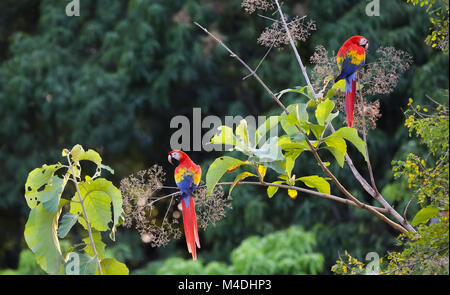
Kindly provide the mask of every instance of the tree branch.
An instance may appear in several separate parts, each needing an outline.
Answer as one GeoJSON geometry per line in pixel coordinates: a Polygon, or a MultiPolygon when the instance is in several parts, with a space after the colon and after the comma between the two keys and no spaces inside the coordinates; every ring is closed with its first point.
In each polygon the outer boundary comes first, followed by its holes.
{"type": "Polygon", "coordinates": [[[278,0],[274,0],[277,6],[279,14],[280,14],[281,20],[285,29],[290,42],[290,44],[295,54],[297,61],[298,62],[301,69],[304,77],[310,90],[314,97],[314,99],[316,95],[313,87],[309,79],[309,77],[304,66],[300,56],[297,50],[289,29],[288,27],[280,6],[278,0]]]}
{"type": "MultiPolygon", "coordinates": [[[[305,136],[308,146],[322,169],[333,181],[342,193],[359,207],[367,210],[402,233],[406,233],[408,231],[400,225],[391,220],[378,211],[359,201],[354,196],[350,194],[325,165],[319,156],[317,151],[307,137],[305,136]]],[[[205,28],[196,22],[193,23],[195,24],[215,40],[245,67],[263,87],[280,107],[281,107],[286,114],[289,114],[286,108],[281,102],[252,69],[219,39],[212,34],[205,28]]],[[[296,49],[288,29],[287,32],[289,37],[298,61],[301,66],[303,73],[312,93],[315,95],[314,90],[309,80],[306,70],[296,49]]],[[[283,14],[281,12],[282,19],[286,29],[287,27],[283,14]]],[[[302,133],[304,132],[296,125],[297,129],[302,133]]],[[[280,13],[281,10],[277,1],[277,3],[280,13]]],[[[330,123],[330,128],[334,129],[330,123]]]]}

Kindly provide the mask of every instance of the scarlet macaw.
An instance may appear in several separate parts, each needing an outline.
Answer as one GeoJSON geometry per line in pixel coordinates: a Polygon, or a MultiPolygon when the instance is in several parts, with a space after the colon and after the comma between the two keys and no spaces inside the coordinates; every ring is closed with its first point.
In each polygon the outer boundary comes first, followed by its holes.
{"type": "Polygon", "coordinates": [[[192,161],[187,154],[179,150],[169,152],[168,161],[172,164],[173,159],[179,161],[179,165],[175,168],[175,181],[181,192],[180,200],[182,204],[182,214],[186,240],[189,253],[192,253],[193,260],[196,260],[197,256],[196,251],[196,243],[198,248],[200,248],[197,225],[197,221],[194,202],[192,195],[199,183],[201,178],[201,167],[192,161]]]}
{"type": "Polygon", "coordinates": [[[337,63],[338,67],[341,72],[335,80],[335,82],[345,78],[346,92],[346,99],[345,110],[347,118],[347,125],[352,128],[353,124],[354,107],[356,86],[356,72],[365,62],[365,50],[368,50],[369,42],[364,36],[353,36],[346,41],[339,50],[337,56],[337,63]]]}

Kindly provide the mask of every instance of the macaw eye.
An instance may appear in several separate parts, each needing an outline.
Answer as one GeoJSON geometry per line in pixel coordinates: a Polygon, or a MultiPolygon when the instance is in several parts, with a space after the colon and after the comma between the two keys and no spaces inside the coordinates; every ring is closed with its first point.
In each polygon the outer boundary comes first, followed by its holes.
{"type": "Polygon", "coordinates": [[[366,44],[367,42],[367,40],[363,38],[360,40],[360,45],[362,46],[366,44]]]}

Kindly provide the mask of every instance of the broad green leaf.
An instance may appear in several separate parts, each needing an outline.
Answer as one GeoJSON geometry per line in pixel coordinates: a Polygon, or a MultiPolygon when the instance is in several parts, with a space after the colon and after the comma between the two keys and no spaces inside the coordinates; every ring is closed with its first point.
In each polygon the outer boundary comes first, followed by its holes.
{"type": "Polygon", "coordinates": [[[327,99],[335,96],[339,93],[345,93],[345,80],[343,79],[335,83],[332,87],[327,93],[325,97],[327,99]]]}
{"type": "Polygon", "coordinates": [[[264,179],[265,175],[266,175],[267,167],[263,165],[259,165],[258,163],[258,172],[262,179],[264,179]]]}
{"type": "Polygon", "coordinates": [[[298,93],[303,95],[310,99],[313,98],[311,93],[308,87],[306,86],[298,86],[294,89],[285,89],[281,91],[277,94],[277,98],[280,99],[284,94],[289,93],[298,93]]]}
{"type": "Polygon", "coordinates": [[[281,160],[277,161],[269,162],[264,163],[264,165],[278,173],[281,174],[285,172],[285,160],[281,160]]]}
{"type": "MultiPolygon", "coordinates": [[[[268,186],[267,191],[268,197],[271,198],[275,195],[279,188],[280,187],[274,186],[268,186]]],[[[285,181],[274,181],[273,184],[281,184],[285,181]]]]}
{"type": "Polygon", "coordinates": [[[334,112],[336,113],[331,113],[326,120],[325,119],[324,125],[326,125],[331,122],[339,115],[339,111],[334,112]]]}
{"type": "Polygon", "coordinates": [[[36,168],[30,172],[27,178],[25,185],[25,197],[27,204],[31,209],[36,207],[37,203],[41,201],[41,196],[40,191],[42,191],[48,183],[50,183],[53,177],[55,171],[56,171],[63,166],[59,163],[54,165],[44,165],[40,168],[36,168]]]}
{"type": "MultiPolygon", "coordinates": [[[[99,259],[103,259],[105,256],[105,249],[106,245],[102,240],[101,233],[97,231],[93,231],[92,235],[97,254],[99,259]]],[[[86,246],[84,249],[87,255],[93,257],[94,255],[93,249],[91,243],[90,245],[90,240],[89,236],[87,237],[82,239],[86,246]]]]}
{"type": "Polygon", "coordinates": [[[236,137],[237,135],[246,146],[250,145],[249,141],[249,137],[247,121],[244,119],[242,120],[241,120],[239,125],[236,128],[236,137]]]}
{"type": "Polygon", "coordinates": [[[321,102],[317,107],[315,113],[316,118],[319,125],[324,125],[326,120],[327,120],[331,113],[334,108],[335,104],[331,100],[327,99],[326,100],[321,102]]]}
{"type": "Polygon", "coordinates": [[[106,170],[110,172],[112,174],[114,174],[114,170],[110,167],[106,165],[102,164],[101,163],[101,168],[106,170]]]}
{"type": "Polygon", "coordinates": [[[307,122],[309,123],[304,124],[307,125],[309,130],[311,130],[316,138],[317,139],[319,140],[321,138],[322,134],[324,131],[326,127],[327,126],[322,125],[318,125],[307,122]]]}
{"type": "Polygon", "coordinates": [[[66,213],[62,216],[60,224],[57,230],[58,236],[60,239],[64,238],[73,226],[77,221],[79,216],[69,212],[67,213],[66,213]]]}
{"type": "MultiPolygon", "coordinates": [[[[84,151],[82,147],[78,145],[79,147],[76,148],[74,147],[71,152],[74,170],[75,173],[77,177],[80,177],[80,166],[79,162],[83,160],[87,160],[92,162],[96,164],[97,165],[97,169],[95,174],[93,178],[99,177],[101,173],[102,163],[102,159],[98,153],[90,148],[88,151],[84,151]]],[[[108,166],[103,166],[106,167],[108,166]]]]}
{"type": "MultiPolygon", "coordinates": [[[[111,209],[110,207],[111,201],[113,206],[113,215],[112,238],[114,241],[114,235],[115,229],[119,222],[119,217],[123,214],[122,203],[122,199],[120,191],[108,180],[101,178],[90,182],[80,182],[79,188],[82,198],[86,198],[84,202],[89,220],[94,228],[100,231],[104,231],[108,229],[108,223],[111,222],[111,209]]],[[[71,213],[78,214],[82,214],[82,209],[80,203],[73,203],[71,206],[71,213]]],[[[81,224],[86,227],[85,222],[83,218],[78,218],[81,224]]],[[[72,200],[79,201],[78,195],[75,194],[72,200]]]]}
{"type": "Polygon", "coordinates": [[[59,202],[66,183],[65,179],[62,179],[57,176],[53,176],[51,183],[47,184],[44,189],[44,190],[37,193],[39,195],[42,202],[43,206],[47,211],[52,212],[56,212],[58,209],[59,202]]]}
{"type": "Polygon", "coordinates": [[[337,137],[343,138],[351,142],[358,150],[363,156],[366,161],[368,160],[366,155],[365,144],[363,140],[358,136],[358,133],[356,129],[349,127],[343,127],[338,130],[329,136],[328,138],[337,137]]]}
{"type": "MultiPolygon", "coordinates": [[[[346,80],[342,79],[338,81],[337,81],[327,93],[325,97],[326,98],[330,98],[335,96],[340,93],[345,94],[346,90],[345,81],[346,80]]],[[[357,83],[356,87],[357,89],[358,90],[364,88],[364,85],[357,83]]]]}
{"type": "Polygon", "coordinates": [[[291,173],[295,165],[295,161],[297,157],[301,154],[301,151],[292,151],[294,152],[289,152],[285,154],[286,162],[286,172],[289,179],[291,177],[291,173]]]}
{"type": "Polygon", "coordinates": [[[346,143],[344,139],[339,137],[329,137],[324,140],[324,141],[327,146],[325,148],[329,150],[333,155],[342,169],[343,165],[344,167],[345,155],[347,151],[347,147],[346,143]]]}
{"type": "Polygon", "coordinates": [[[281,160],[283,159],[283,155],[281,149],[282,148],[278,146],[278,137],[274,136],[276,137],[272,137],[264,143],[260,149],[252,149],[250,150],[253,155],[258,159],[258,163],[272,162],[281,160]]]}
{"type": "Polygon", "coordinates": [[[308,120],[308,114],[306,110],[308,104],[302,103],[290,105],[286,108],[289,112],[289,115],[287,115],[283,112],[280,119],[281,125],[286,134],[292,135],[300,132],[297,127],[301,128],[304,132],[308,134],[309,130],[305,124],[308,120]]]}
{"type": "Polygon", "coordinates": [[[244,164],[244,162],[240,160],[227,156],[222,156],[224,157],[217,158],[210,166],[207,172],[206,177],[206,183],[208,191],[206,196],[209,196],[217,183],[227,171],[230,168],[236,165],[240,164],[244,164]]]}
{"type": "MultiPolygon", "coordinates": [[[[94,228],[100,231],[105,231],[109,229],[108,224],[112,221],[111,214],[111,199],[103,192],[99,191],[94,191],[88,195],[84,202],[84,205],[86,209],[86,213],[92,228],[94,228]]],[[[83,216],[84,216],[81,205],[78,203],[72,203],[70,213],[81,215],[78,220],[81,223],[86,230],[87,228],[86,222],[83,216]]],[[[72,200],[75,201],[80,201],[76,192],[72,200]]],[[[82,198],[86,195],[86,191],[82,190],[82,198]]]]}
{"type": "MultiPolygon", "coordinates": [[[[105,275],[128,275],[129,271],[126,265],[120,262],[113,258],[106,258],[102,260],[101,261],[101,265],[102,273],[105,275]]],[[[98,269],[96,273],[97,274],[99,274],[98,269]]]]}
{"type": "Polygon", "coordinates": [[[278,124],[280,120],[280,116],[270,116],[266,121],[257,128],[255,136],[255,142],[257,146],[261,140],[264,139],[267,133],[268,132],[278,124]]]}
{"type": "Polygon", "coordinates": [[[74,146],[73,146],[71,151],[70,152],[70,153],[72,157],[72,160],[75,156],[75,159],[79,157],[81,154],[85,152],[82,146],[78,144],[74,146]]]}
{"type": "Polygon", "coordinates": [[[82,160],[88,160],[95,163],[99,169],[101,166],[101,164],[102,160],[99,154],[95,151],[91,149],[90,149],[87,151],[80,152],[75,155],[72,154],[72,159],[74,162],[78,162],[82,160]]]}
{"type": "Polygon", "coordinates": [[[43,270],[50,274],[57,274],[61,272],[64,261],[61,251],[59,241],[57,236],[58,220],[61,211],[61,207],[68,201],[64,200],[61,200],[58,212],[49,212],[43,208],[42,203],[31,209],[30,214],[26,223],[24,233],[25,241],[36,257],[37,262],[43,270]]]}
{"type": "Polygon", "coordinates": [[[314,176],[299,177],[301,178],[295,179],[301,181],[307,186],[311,188],[315,188],[320,192],[327,194],[330,194],[331,190],[330,184],[323,178],[316,175],[312,175],[314,176]]]}
{"type": "Polygon", "coordinates": [[[295,142],[304,143],[306,139],[305,135],[302,133],[295,133],[297,134],[290,135],[289,138],[292,142],[295,142]]]}
{"type": "Polygon", "coordinates": [[[237,176],[234,181],[229,190],[229,193],[230,195],[233,189],[238,183],[239,182],[244,179],[251,176],[258,177],[254,174],[249,172],[243,172],[237,176]]]}
{"type": "Polygon", "coordinates": [[[234,171],[240,167],[240,166],[245,165],[250,165],[250,162],[247,160],[241,163],[239,163],[229,168],[228,168],[226,172],[228,172],[229,173],[234,171]]]}
{"type": "Polygon", "coordinates": [[[430,207],[423,208],[416,214],[411,223],[411,225],[415,226],[421,223],[427,223],[430,218],[438,216],[439,210],[440,209],[432,207],[428,206],[430,207]]]}
{"type": "MultiPolygon", "coordinates": [[[[280,146],[282,150],[286,150],[290,151],[291,150],[295,150],[301,152],[309,149],[307,144],[305,140],[301,142],[297,142],[291,141],[291,139],[289,136],[285,135],[281,137],[280,137],[278,141],[278,145],[280,146]]],[[[301,136],[297,137],[300,141],[300,137],[301,136]]],[[[294,136],[293,136],[294,138],[296,137],[294,136]]]]}
{"type": "Polygon", "coordinates": [[[217,128],[218,132],[218,133],[211,138],[210,143],[213,144],[228,145],[233,146],[237,145],[237,140],[233,132],[233,129],[227,126],[221,126],[217,128]]]}

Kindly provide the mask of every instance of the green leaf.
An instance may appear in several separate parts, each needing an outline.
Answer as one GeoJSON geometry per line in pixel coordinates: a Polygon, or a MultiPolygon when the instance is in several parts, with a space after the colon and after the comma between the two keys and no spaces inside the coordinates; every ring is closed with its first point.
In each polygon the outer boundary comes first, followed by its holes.
{"type": "Polygon", "coordinates": [[[265,176],[267,171],[267,167],[263,165],[259,165],[259,163],[257,168],[258,172],[262,179],[264,179],[265,176]]]}
{"type": "Polygon", "coordinates": [[[366,154],[365,145],[364,141],[358,136],[358,133],[356,129],[349,127],[343,127],[338,130],[329,136],[328,138],[337,137],[343,138],[351,142],[358,150],[363,156],[366,161],[368,161],[366,154]]]}
{"type": "Polygon", "coordinates": [[[243,118],[240,122],[240,123],[236,128],[236,133],[235,131],[236,136],[238,136],[245,145],[249,145],[249,137],[247,121],[244,119],[243,118]]]}
{"type": "MultiPolygon", "coordinates": [[[[106,258],[102,260],[101,261],[101,265],[102,273],[105,275],[128,275],[129,271],[126,265],[120,262],[113,258],[106,258]]],[[[98,269],[96,273],[97,274],[99,274],[98,269]]]]}
{"type": "Polygon", "coordinates": [[[102,164],[101,163],[101,168],[106,170],[110,172],[112,174],[114,174],[114,170],[110,167],[106,165],[102,164]]]}
{"type": "Polygon", "coordinates": [[[266,119],[266,121],[257,128],[255,136],[255,139],[256,147],[262,139],[266,136],[267,132],[277,125],[278,124],[280,120],[280,116],[270,116],[270,117],[266,119]]]}
{"type": "Polygon", "coordinates": [[[301,154],[301,151],[293,151],[285,154],[286,162],[286,172],[289,178],[291,177],[291,173],[295,165],[295,161],[297,157],[301,154]]]}
{"type": "MultiPolygon", "coordinates": [[[[111,201],[109,197],[103,193],[94,192],[88,196],[84,202],[85,207],[87,216],[92,227],[100,231],[105,231],[109,229],[108,225],[112,220],[111,215],[111,211],[110,207],[111,201]]],[[[81,205],[77,203],[72,203],[70,213],[81,215],[78,220],[81,225],[87,230],[87,225],[85,220],[83,217],[83,213],[81,205]]],[[[80,201],[76,192],[72,200],[80,201]]],[[[82,192],[82,196],[84,196],[86,192],[82,192]]]]}
{"type": "MultiPolygon", "coordinates": [[[[114,241],[114,235],[115,229],[119,222],[119,217],[123,214],[122,203],[122,199],[120,191],[108,180],[101,178],[90,182],[80,182],[79,187],[82,198],[86,198],[84,201],[89,221],[94,228],[100,231],[104,231],[108,229],[108,223],[111,222],[111,209],[110,207],[111,201],[113,206],[113,215],[112,238],[114,241]]],[[[76,214],[82,214],[82,209],[80,203],[72,203],[70,212],[76,214]]],[[[86,227],[84,219],[80,217],[79,220],[82,225],[86,227]]],[[[78,195],[76,193],[73,198],[74,201],[79,201],[78,195]]]]}
{"type": "Polygon", "coordinates": [[[60,247],[59,241],[57,236],[58,220],[61,211],[61,207],[68,201],[64,200],[61,200],[58,212],[49,212],[43,208],[42,203],[39,204],[31,210],[27,221],[25,227],[24,235],[26,243],[35,255],[37,262],[43,270],[50,274],[57,274],[61,272],[64,261],[60,247]]]}
{"type": "Polygon", "coordinates": [[[427,223],[430,218],[438,216],[439,210],[440,209],[432,207],[428,206],[430,207],[423,208],[416,214],[411,223],[411,225],[415,226],[421,223],[427,223]]]}
{"type": "Polygon", "coordinates": [[[283,160],[283,156],[280,145],[279,147],[278,144],[278,137],[275,136],[270,138],[264,143],[260,149],[250,149],[251,153],[257,158],[257,162],[260,163],[272,162],[276,161],[283,160]]]}
{"type": "Polygon", "coordinates": [[[332,86],[332,87],[327,93],[325,97],[327,99],[335,96],[339,93],[345,93],[345,80],[343,79],[341,79],[332,86]]]}
{"type": "Polygon", "coordinates": [[[25,197],[27,204],[31,209],[36,207],[38,203],[42,201],[41,199],[42,195],[40,192],[46,188],[44,187],[52,181],[55,171],[56,171],[63,166],[59,163],[54,165],[48,165],[50,166],[44,164],[41,168],[36,168],[30,172],[27,178],[25,185],[25,197]]]}
{"type": "MultiPolygon", "coordinates": [[[[103,259],[105,256],[105,249],[106,245],[102,240],[101,233],[97,231],[93,231],[92,233],[93,239],[97,254],[99,259],[103,259]]],[[[84,249],[87,255],[93,257],[94,255],[93,249],[91,243],[90,245],[90,240],[89,236],[87,237],[82,239],[85,244],[86,242],[86,246],[84,249]]]]}
{"type": "Polygon", "coordinates": [[[307,186],[311,188],[315,188],[320,192],[327,194],[330,194],[331,190],[330,184],[323,178],[316,175],[312,175],[314,176],[299,177],[301,178],[295,179],[301,181],[307,186]]]}
{"type": "Polygon", "coordinates": [[[347,147],[346,143],[344,139],[339,137],[329,137],[323,140],[327,146],[325,148],[329,150],[333,155],[342,169],[343,165],[344,167],[345,155],[347,151],[347,147]]]}
{"type": "MultiPolygon", "coordinates": [[[[283,149],[281,150],[289,150],[287,151],[294,150],[299,151],[301,152],[309,149],[305,139],[301,142],[297,142],[291,141],[291,138],[295,139],[296,137],[299,141],[301,138],[301,136],[295,137],[297,136],[293,135],[290,137],[286,135],[284,135],[280,137],[278,141],[278,145],[283,149]]],[[[300,136],[300,133],[296,133],[299,134],[300,136]]]]}
{"type": "Polygon", "coordinates": [[[234,134],[233,129],[227,126],[221,126],[217,128],[218,132],[218,133],[211,138],[210,143],[213,144],[227,145],[234,146],[237,144],[237,140],[234,134]]]}
{"type": "Polygon", "coordinates": [[[84,151],[84,150],[80,145],[76,145],[72,150],[71,152],[73,164],[76,176],[78,177],[80,176],[79,167],[79,161],[86,160],[90,161],[96,164],[97,165],[97,169],[95,174],[93,178],[100,176],[102,166],[107,169],[111,171],[112,169],[107,166],[101,164],[102,160],[102,159],[98,153],[90,148],[88,151],[84,151]]]}
{"type": "Polygon", "coordinates": [[[95,163],[100,169],[101,165],[102,159],[98,153],[98,152],[95,151],[91,149],[88,150],[88,151],[77,153],[76,155],[72,155],[72,159],[74,162],[78,162],[82,160],[87,160],[95,163]]]}
{"type": "Polygon", "coordinates": [[[284,94],[289,93],[297,93],[301,94],[310,99],[314,98],[313,97],[312,94],[310,90],[307,86],[298,86],[294,89],[285,89],[281,91],[277,94],[277,98],[280,99],[284,94]]]}
{"type": "Polygon", "coordinates": [[[60,239],[64,238],[73,226],[76,223],[79,216],[68,212],[62,216],[60,224],[57,230],[58,236],[60,239]]]}
{"type": "Polygon", "coordinates": [[[327,99],[326,100],[321,102],[317,107],[315,113],[316,118],[319,125],[324,125],[326,120],[327,120],[331,113],[334,108],[335,104],[331,100],[327,99]]]}
{"type": "Polygon", "coordinates": [[[306,133],[310,132],[306,124],[304,123],[308,122],[308,114],[306,110],[308,104],[302,103],[290,105],[286,108],[289,112],[289,115],[287,115],[283,112],[281,116],[281,125],[286,134],[291,135],[299,133],[298,127],[302,129],[306,133]]]}
{"type": "Polygon", "coordinates": [[[230,195],[233,189],[238,183],[240,181],[248,177],[252,176],[257,177],[255,174],[248,172],[243,172],[237,176],[234,181],[229,190],[229,193],[230,195]]]}
{"type": "Polygon", "coordinates": [[[281,174],[285,172],[285,160],[281,160],[277,161],[269,162],[264,163],[264,165],[278,173],[281,174]]]}
{"type": "Polygon", "coordinates": [[[65,180],[60,178],[57,176],[53,176],[51,183],[47,184],[43,191],[36,193],[39,195],[42,202],[43,206],[47,211],[51,212],[55,212],[58,210],[58,206],[60,201],[61,195],[64,189],[66,182],[65,180]]]}
{"type": "Polygon", "coordinates": [[[326,127],[327,126],[322,125],[318,125],[307,122],[305,125],[308,126],[309,130],[311,130],[316,138],[316,139],[320,139],[326,127]]]}
{"type": "MultiPolygon", "coordinates": [[[[274,186],[268,186],[267,191],[268,197],[271,198],[275,195],[279,188],[280,187],[274,186]]],[[[285,181],[274,181],[273,184],[281,184],[285,181]]]]}
{"type": "Polygon", "coordinates": [[[236,165],[243,164],[245,163],[240,160],[227,156],[222,156],[224,157],[217,158],[210,166],[207,172],[206,177],[206,183],[208,191],[207,192],[207,196],[209,196],[217,183],[227,171],[230,168],[236,165]]]}

